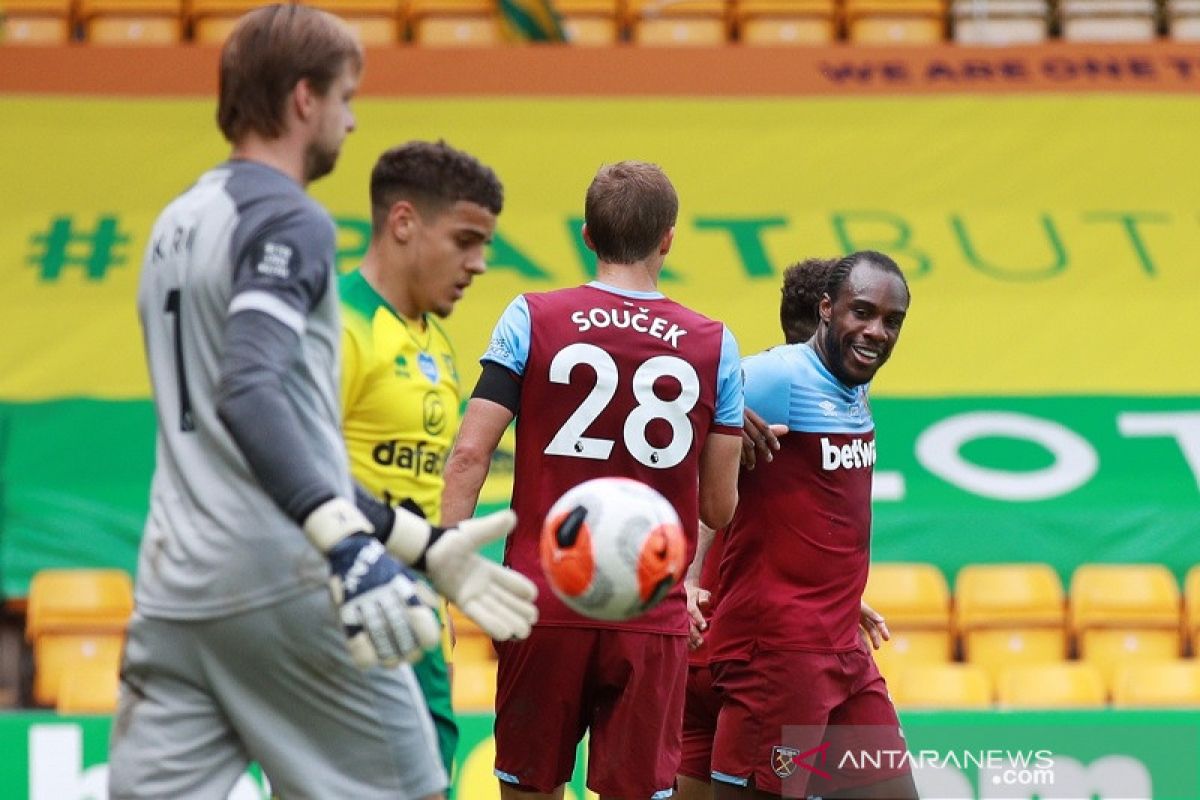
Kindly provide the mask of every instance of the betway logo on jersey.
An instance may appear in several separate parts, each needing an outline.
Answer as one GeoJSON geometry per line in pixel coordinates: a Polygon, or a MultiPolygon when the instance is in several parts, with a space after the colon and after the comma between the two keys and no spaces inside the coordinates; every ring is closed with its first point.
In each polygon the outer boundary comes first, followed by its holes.
{"type": "Polygon", "coordinates": [[[851,469],[872,467],[876,460],[876,446],[874,440],[865,442],[858,438],[854,439],[849,443],[840,446],[832,443],[826,436],[820,439],[822,454],[822,470],[829,471],[840,469],[851,469]]]}
{"type": "Polygon", "coordinates": [[[396,440],[390,440],[377,444],[372,451],[372,458],[378,464],[385,467],[393,466],[417,476],[424,474],[441,475],[444,468],[444,453],[441,449],[427,450],[424,443],[418,443],[416,447],[403,444],[396,440]]]}
{"type": "Polygon", "coordinates": [[[629,307],[616,309],[604,308],[593,308],[586,311],[575,311],[571,316],[572,322],[576,324],[580,332],[585,332],[593,328],[603,328],[612,327],[632,330],[658,338],[678,349],[678,339],[688,333],[685,329],[660,317],[651,316],[648,308],[636,307],[631,303],[625,303],[629,307]]]}

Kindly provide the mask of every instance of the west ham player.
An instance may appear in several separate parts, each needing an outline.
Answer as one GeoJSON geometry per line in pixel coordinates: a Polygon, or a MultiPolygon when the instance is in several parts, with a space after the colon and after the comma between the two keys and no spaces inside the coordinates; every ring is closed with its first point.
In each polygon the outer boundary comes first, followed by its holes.
{"type": "MultiPolygon", "coordinates": [[[[379,157],[371,174],[372,238],[361,267],[342,276],[339,281],[343,325],[342,382],[343,431],[354,479],[377,498],[406,507],[435,523],[439,520],[444,464],[459,426],[460,396],[454,348],[435,318],[448,316],[472,280],[486,271],[484,251],[492,237],[503,202],[503,188],[493,171],[468,154],[441,142],[415,142],[388,150],[379,157]]],[[[451,704],[449,628],[445,627],[442,648],[428,652],[413,668],[434,721],[443,764],[450,775],[459,734],[451,704]]]]}
{"type": "Polygon", "coordinates": [[[656,281],[673,240],[678,201],[672,184],[656,165],[625,161],[600,169],[586,194],[584,239],[598,257],[597,280],[582,287],[519,296],[502,315],[483,360],[484,367],[448,466],[442,518],[449,524],[471,515],[492,454],[509,421],[517,415],[514,505],[520,523],[508,541],[505,562],[539,583],[539,619],[526,645],[500,645],[496,731],[496,770],[503,799],[559,796],[572,773],[577,742],[590,729],[589,787],[605,798],[640,800],[670,796],[679,760],[688,626],[682,585],[650,613],[620,624],[586,619],[566,609],[545,586],[536,552],[541,523],[552,504],[567,488],[600,476],[630,476],[654,486],[672,502],[689,535],[689,560],[696,545],[696,519],[720,528],[734,512],[743,405],[737,346],[727,328],[662,296],[656,281]]]}
{"type": "MultiPolygon", "coordinates": [[[[703,635],[718,598],[718,572],[725,531],[710,532],[702,526],[699,549],[685,581],[692,624],[683,734],[683,755],[677,781],[677,796],[682,800],[707,800],[713,796],[710,782],[712,746],[721,701],[712,686],[708,651],[703,635]]],[[[780,304],[780,324],[787,345],[810,339],[819,321],[818,307],[829,273],[838,260],[811,258],[790,265],[784,270],[780,304]]],[[[748,407],[743,435],[742,468],[753,470],[759,456],[771,461],[779,446],[775,435],[787,432],[786,425],[771,426],[748,407]]],[[[883,617],[865,603],[861,605],[860,628],[864,642],[877,649],[890,635],[883,617]]]]}
{"type": "Polygon", "coordinates": [[[867,250],[840,259],[831,271],[820,303],[818,327],[810,342],[774,348],[745,360],[746,403],[770,423],[785,423],[790,431],[774,460],[740,476],[741,504],[728,530],[719,573],[722,594],[710,636],[712,680],[722,700],[712,758],[713,785],[717,799],[815,795],[891,798],[917,797],[908,767],[880,770],[839,768],[841,750],[903,750],[898,720],[879,671],[858,637],[860,602],[868,573],[872,476],[876,453],[873,423],[867,397],[869,383],[891,354],[911,302],[907,283],[893,259],[867,250]]]}

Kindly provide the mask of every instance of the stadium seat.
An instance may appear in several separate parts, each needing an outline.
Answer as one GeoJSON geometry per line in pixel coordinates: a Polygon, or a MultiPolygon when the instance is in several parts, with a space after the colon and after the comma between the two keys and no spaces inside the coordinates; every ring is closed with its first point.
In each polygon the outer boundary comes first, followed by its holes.
{"type": "Polygon", "coordinates": [[[729,22],[726,3],[721,0],[630,0],[630,23],[633,41],[640,45],[659,46],[715,45],[727,42],[729,33],[729,22]]]}
{"type": "Polygon", "coordinates": [[[48,633],[120,633],[124,631],[133,607],[132,580],[125,571],[114,569],[50,569],[37,572],[30,583],[26,624],[26,639],[31,642],[48,633]]]}
{"type": "Polygon", "coordinates": [[[997,685],[997,697],[999,706],[1004,709],[1068,708],[1103,707],[1106,702],[1106,692],[1103,677],[1097,668],[1090,664],[1079,662],[1065,662],[1056,664],[1027,665],[1007,668],[1001,672],[997,685]]]}
{"type": "Polygon", "coordinates": [[[180,42],[183,37],[183,12],[181,0],[80,0],[78,7],[79,18],[82,22],[85,40],[92,44],[115,45],[171,45],[180,42]]]}
{"type": "Polygon", "coordinates": [[[1113,684],[1113,705],[1117,707],[1159,707],[1200,706],[1200,664],[1187,658],[1178,660],[1135,662],[1123,665],[1117,669],[1113,684]]]}
{"type": "Polygon", "coordinates": [[[995,679],[1001,668],[1019,663],[1061,662],[1067,655],[1064,591],[1059,575],[1047,563],[972,565],[963,568],[957,576],[954,595],[954,630],[960,638],[964,660],[985,667],[995,679]]]}
{"type": "Polygon", "coordinates": [[[85,664],[117,674],[119,666],[124,636],[120,633],[86,634],[74,633],[70,634],[46,634],[38,637],[33,644],[34,675],[33,688],[33,699],[36,704],[47,706],[56,706],[64,673],[85,664]]]}
{"type": "Polygon", "coordinates": [[[193,38],[197,43],[218,45],[224,42],[239,18],[248,11],[263,4],[258,0],[190,0],[190,14],[193,38]]]}
{"type": "Polygon", "coordinates": [[[1169,36],[1176,41],[1200,41],[1200,0],[1167,0],[1165,11],[1169,36]]]}
{"type": "Polygon", "coordinates": [[[388,46],[397,44],[401,38],[400,22],[402,5],[400,0],[306,0],[306,4],[312,5],[335,14],[344,19],[366,46],[388,46]]]}
{"type": "Polygon", "coordinates": [[[455,663],[452,684],[452,705],[457,712],[473,712],[494,711],[497,665],[493,660],[488,662],[475,662],[455,663]]]}
{"type": "Polygon", "coordinates": [[[845,15],[849,39],[853,42],[863,44],[929,44],[943,41],[945,37],[946,21],[946,11],[942,0],[846,0],[845,15]]]}
{"type": "Polygon", "coordinates": [[[1181,651],[1179,590],[1172,572],[1159,565],[1112,564],[1089,564],[1078,567],[1072,578],[1070,590],[1070,627],[1074,631],[1079,656],[1099,667],[1109,681],[1118,663],[1133,660],[1157,660],[1177,658],[1181,651]]]}
{"type": "Polygon", "coordinates": [[[1153,0],[1062,0],[1060,7],[1062,39],[1069,41],[1106,42],[1123,41],[1150,41],[1156,38],[1157,32],[1156,5],[1153,0]]]}
{"type": "Polygon", "coordinates": [[[987,708],[993,703],[993,689],[992,680],[987,671],[975,665],[956,663],[931,664],[908,664],[894,680],[888,680],[888,690],[894,702],[903,709],[987,708]]]}
{"type": "Polygon", "coordinates": [[[0,30],[0,45],[53,45],[66,43],[71,39],[72,27],[72,0],[4,0],[0,5],[3,12],[0,30]]]}
{"type": "Polygon", "coordinates": [[[735,4],[735,24],[740,42],[747,45],[802,45],[825,44],[835,41],[837,37],[837,10],[835,0],[743,0],[735,4]]]}
{"type": "Polygon", "coordinates": [[[1183,621],[1185,636],[1190,640],[1193,653],[1200,651],[1200,564],[1196,564],[1189,569],[1185,576],[1183,596],[1183,621]]]}
{"type": "Polygon", "coordinates": [[[890,681],[903,666],[910,663],[937,663],[949,661],[952,655],[950,625],[950,595],[948,585],[940,569],[930,563],[878,563],[871,566],[864,597],[867,603],[884,615],[892,636],[874,655],[880,670],[890,681]]]}
{"type": "Polygon", "coordinates": [[[621,37],[621,15],[618,0],[558,0],[553,4],[560,17],[564,31],[569,42],[574,45],[609,45],[618,42],[621,37]]]}
{"type": "Polygon", "coordinates": [[[408,12],[408,24],[412,39],[419,44],[429,46],[485,46],[498,44],[502,41],[494,0],[411,0],[408,12]]]}
{"type": "Polygon", "coordinates": [[[966,45],[1008,45],[1037,43],[1048,39],[1050,24],[1050,10],[1046,0],[954,0],[952,8],[953,41],[966,45]]]}
{"type": "Polygon", "coordinates": [[[483,662],[495,660],[496,654],[490,637],[454,605],[450,604],[450,616],[454,625],[455,641],[453,660],[455,664],[470,662],[483,662]]]}
{"type": "Polygon", "coordinates": [[[116,710],[119,688],[119,670],[108,663],[85,663],[67,668],[62,676],[55,709],[61,714],[111,714],[116,710]]]}

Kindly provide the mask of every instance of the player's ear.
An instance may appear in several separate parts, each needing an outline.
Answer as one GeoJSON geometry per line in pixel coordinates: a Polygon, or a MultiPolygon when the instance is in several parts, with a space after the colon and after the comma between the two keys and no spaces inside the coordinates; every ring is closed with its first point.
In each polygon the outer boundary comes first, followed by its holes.
{"type": "Polygon", "coordinates": [[[820,320],[826,324],[830,323],[832,316],[832,300],[827,292],[823,294],[818,304],[818,311],[820,320]]]}
{"type": "Polygon", "coordinates": [[[418,220],[416,209],[409,200],[397,200],[390,208],[388,218],[388,228],[392,235],[401,243],[408,243],[414,234],[418,220]]]}
{"type": "Polygon", "coordinates": [[[660,242],[659,254],[664,256],[668,254],[673,243],[675,233],[675,229],[673,225],[666,232],[660,242]]]}
{"type": "Polygon", "coordinates": [[[596,248],[590,236],[586,222],[582,227],[581,232],[582,238],[587,248],[595,253],[596,248]]]}
{"type": "Polygon", "coordinates": [[[313,115],[318,96],[307,78],[302,78],[295,85],[290,96],[290,101],[298,119],[302,121],[308,120],[313,115]]]}

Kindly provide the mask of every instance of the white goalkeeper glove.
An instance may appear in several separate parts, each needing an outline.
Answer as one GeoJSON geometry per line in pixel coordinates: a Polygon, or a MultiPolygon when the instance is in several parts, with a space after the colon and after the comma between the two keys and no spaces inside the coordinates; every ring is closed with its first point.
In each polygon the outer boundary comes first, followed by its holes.
{"type": "Polygon", "coordinates": [[[305,519],[303,527],[307,536],[328,557],[331,573],[330,585],[353,660],[361,667],[383,666],[391,667],[403,662],[416,662],[422,658],[426,650],[438,645],[441,627],[433,607],[437,602],[417,576],[391,556],[372,534],[373,528],[354,504],[342,498],[334,498],[322,504],[305,519]]]}
{"type": "Polygon", "coordinates": [[[455,604],[494,640],[526,639],[537,617],[535,585],[525,576],[487,559],[477,552],[483,546],[506,535],[514,526],[516,518],[512,511],[498,512],[481,518],[466,520],[451,528],[433,527],[421,518],[402,509],[396,509],[392,531],[383,539],[389,552],[404,562],[427,574],[436,590],[455,604]]]}

